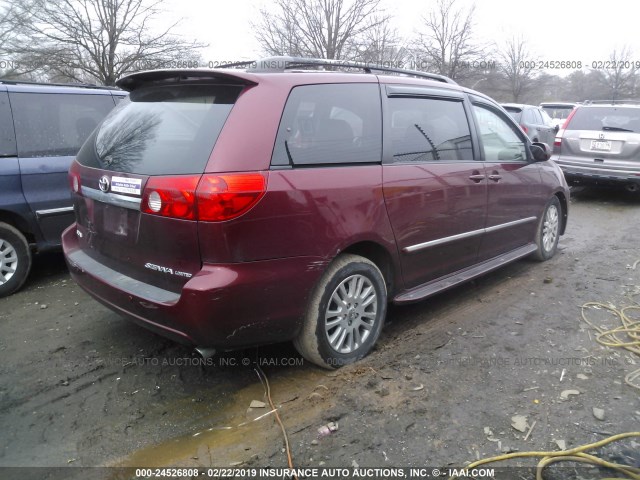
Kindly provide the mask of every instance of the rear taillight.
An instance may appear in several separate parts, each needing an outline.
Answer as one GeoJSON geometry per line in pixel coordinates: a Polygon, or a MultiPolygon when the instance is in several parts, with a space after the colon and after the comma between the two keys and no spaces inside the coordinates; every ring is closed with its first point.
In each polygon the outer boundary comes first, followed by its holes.
{"type": "Polygon", "coordinates": [[[555,137],[554,144],[553,146],[558,148],[561,147],[562,142],[562,138],[558,136],[559,137],[555,137]]]}
{"type": "Polygon", "coordinates": [[[203,175],[197,190],[198,219],[205,221],[223,221],[238,217],[253,207],[262,197],[266,191],[266,177],[260,173],[240,173],[224,175],[203,175]]]}
{"type": "Polygon", "coordinates": [[[81,187],[80,167],[77,161],[74,160],[72,163],[68,173],[68,177],[71,190],[75,193],[80,193],[81,187]]]}
{"type": "Polygon", "coordinates": [[[239,216],[251,209],[262,197],[266,191],[266,177],[260,173],[239,173],[235,174],[216,175],[208,174],[200,176],[150,177],[145,187],[142,198],[141,207],[142,212],[149,214],[191,220],[213,221],[212,222],[228,220],[239,216]]]}
{"type": "Polygon", "coordinates": [[[142,196],[141,211],[150,214],[192,220],[196,220],[196,209],[195,192],[200,176],[155,177],[150,177],[146,185],[142,196]]]}
{"type": "Polygon", "coordinates": [[[561,149],[562,143],[562,137],[564,133],[564,129],[559,129],[555,137],[553,147],[553,153],[555,154],[559,154],[561,149]]]}
{"type": "Polygon", "coordinates": [[[521,128],[526,135],[528,132],[528,128],[524,125],[520,125],[521,128]]]}

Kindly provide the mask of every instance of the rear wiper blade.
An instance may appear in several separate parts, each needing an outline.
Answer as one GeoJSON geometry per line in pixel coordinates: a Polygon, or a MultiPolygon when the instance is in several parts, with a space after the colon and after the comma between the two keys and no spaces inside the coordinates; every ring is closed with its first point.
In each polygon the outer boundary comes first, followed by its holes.
{"type": "Polygon", "coordinates": [[[630,132],[634,132],[634,130],[624,128],[620,127],[607,126],[603,126],[602,129],[602,130],[611,131],[630,132]]]}

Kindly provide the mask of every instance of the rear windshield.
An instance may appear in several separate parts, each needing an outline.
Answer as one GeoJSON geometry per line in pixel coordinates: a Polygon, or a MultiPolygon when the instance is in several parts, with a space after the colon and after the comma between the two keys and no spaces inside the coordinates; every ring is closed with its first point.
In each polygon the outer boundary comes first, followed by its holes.
{"type": "Polygon", "coordinates": [[[573,107],[557,107],[547,106],[542,108],[543,111],[553,119],[561,120],[566,119],[573,109],[573,107]]]}
{"type": "Polygon", "coordinates": [[[640,108],[616,107],[590,107],[586,108],[578,108],[571,120],[568,126],[567,130],[615,130],[635,132],[640,132],[640,108]]]}
{"type": "Polygon", "coordinates": [[[520,122],[520,120],[522,115],[522,111],[521,109],[510,107],[512,108],[506,107],[504,107],[507,112],[516,122],[520,122]]]}
{"type": "Polygon", "coordinates": [[[142,88],[134,91],[114,109],[78,154],[78,161],[87,166],[115,171],[146,175],[183,174],[202,173],[221,130],[242,88],[235,85],[167,85],[142,88]]]}

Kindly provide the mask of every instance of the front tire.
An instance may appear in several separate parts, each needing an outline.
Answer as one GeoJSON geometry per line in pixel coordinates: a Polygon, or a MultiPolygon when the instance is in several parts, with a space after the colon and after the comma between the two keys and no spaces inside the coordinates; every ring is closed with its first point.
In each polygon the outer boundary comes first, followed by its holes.
{"type": "Polygon", "coordinates": [[[8,224],[0,222],[0,297],[8,296],[18,290],[25,283],[31,267],[31,254],[27,240],[21,232],[12,226],[8,224]]]}
{"type": "Polygon", "coordinates": [[[562,213],[562,209],[558,197],[554,197],[548,202],[542,215],[537,229],[535,242],[537,246],[537,251],[533,253],[533,258],[539,261],[545,261],[553,257],[556,253],[560,232],[562,213]]]}
{"type": "Polygon", "coordinates": [[[324,368],[332,369],[358,361],[368,354],[376,343],[383,325],[387,306],[387,293],[385,281],[378,267],[371,261],[363,257],[345,253],[332,262],[313,291],[302,330],[294,342],[295,347],[304,358],[313,363],[324,368]]]}

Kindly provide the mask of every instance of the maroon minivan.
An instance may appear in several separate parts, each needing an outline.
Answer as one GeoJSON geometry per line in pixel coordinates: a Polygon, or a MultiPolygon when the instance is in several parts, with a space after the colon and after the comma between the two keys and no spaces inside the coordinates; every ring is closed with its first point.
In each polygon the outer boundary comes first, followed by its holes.
{"type": "Polygon", "coordinates": [[[371,350],[381,331],[388,302],[414,302],[528,255],[543,261],[552,257],[567,221],[569,191],[560,169],[550,160],[547,146],[531,143],[505,111],[491,99],[435,74],[366,67],[359,71],[320,71],[332,61],[281,57],[252,65],[246,70],[231,68],[211,70],[162,70],[137,73],[121,79],[117,85],[131,93],[85,142],[69,172],[77,222],[63,233],[63,247],[72,276],[90,295],[111,309],[148,328],[206,352],[291,340],[306,359],[324,367],[332,368],[359,360],[371,350]]]}

